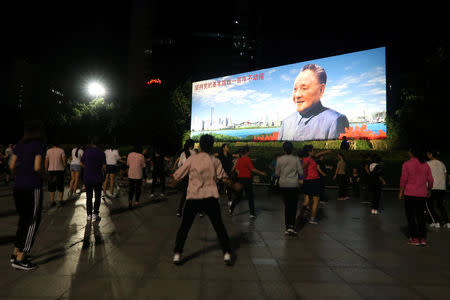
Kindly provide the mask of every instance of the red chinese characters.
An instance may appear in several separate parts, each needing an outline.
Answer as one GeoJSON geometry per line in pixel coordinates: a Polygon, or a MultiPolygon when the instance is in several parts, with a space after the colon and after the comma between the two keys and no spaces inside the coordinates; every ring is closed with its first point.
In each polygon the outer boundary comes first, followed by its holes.
{"type": "Polygon", "coordinates": [[[261,73],[257,74],[242,76],[234,78],[226,79],[204,83],[199,83],[194,85],[194,89],[195,91],[207,89],[212,88],[230,86],[235,84],[239,84],[248,82],[253,81],[257,81],[264,80],[264,73],[261,73]]]}

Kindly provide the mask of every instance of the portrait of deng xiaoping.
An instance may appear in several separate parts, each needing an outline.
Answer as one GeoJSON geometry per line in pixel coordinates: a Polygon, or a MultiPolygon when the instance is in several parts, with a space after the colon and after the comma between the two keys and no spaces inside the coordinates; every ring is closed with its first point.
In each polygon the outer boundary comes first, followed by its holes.
{"type": "Polygon", "coordinates": [[[386,84],[385,47],[378,48],[282,66],[202,81],[193,83],[192,104],[191,137],[207,133],[214,135],[220,140],[288,140],[295,141],[318,140],[335,140],[356,128],[363,128],[372,136],[386,136],[385,118],[386,114],[386,84]]]}

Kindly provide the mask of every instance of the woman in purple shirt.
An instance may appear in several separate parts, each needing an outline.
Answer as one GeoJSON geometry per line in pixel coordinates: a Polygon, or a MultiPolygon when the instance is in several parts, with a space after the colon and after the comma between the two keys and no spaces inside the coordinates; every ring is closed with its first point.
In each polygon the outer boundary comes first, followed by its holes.
{"type": "Polygon", "coordinates": [[[43,157],[45,153],[45,147],[43,142],[42,123],[35,121],[30,121],[24,125],[24,137],[16,146],[13,153],[10,166],[11,172],[15,172],[14,197],[16,208],[19,216],[19,220],[16,235],[15,247],[11,256],[12,267],[23,270],[31,270],[36,268],[37,266],[28,260],[27,255],[30,251],[35,239],[36,234],[40,223],[42,208],[42,183],[41,176],[43,157]]]}
{"type": "Polygon", "coordinates": [[[84,169],[83,181],[86,187],[86,201],[87,221],[94,221],[99,220],[99,211],[100,205],[103,180],[103,173],[106,168],[106,158],[105,153],[96,146],[96,139],[93,140],[91,147],[87,148],[84,152],[80,162],[81,165],[84,169]],[[95,193],[94,207],[92,207],[92,199],[95,193]]]}
{"type": "Polygon", "coordinates": [[[400,182],[400,186],[399,199],[405,199],[405,210],[410,235],[408,243],[412,245],[427,245],[426,232],[424,212],[425,208],[426,198],[429,197],[433,186],[433,179],[431,171],[428,165],[425,161],[425,155],[417,148],[412,148],[409,152],[410,159],[402,164],[402,172],[400,182]]]}

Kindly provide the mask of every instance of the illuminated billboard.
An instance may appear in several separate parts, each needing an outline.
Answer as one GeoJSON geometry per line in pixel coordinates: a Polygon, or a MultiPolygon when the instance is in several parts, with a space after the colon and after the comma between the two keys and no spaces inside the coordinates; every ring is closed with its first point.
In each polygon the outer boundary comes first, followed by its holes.
{"type": "Polygon", "coordinates": [[[278,140],[304,141],[311,140],[334,140],[342,137],[353,138],[381,139],[386,138],[386,70],[385,47],[373,49],[324,58],[233,75],[195,82],[192,87],[191,137],[207,133],[216,136],[218,140],[253,140],[257,141],[278,140]]]}

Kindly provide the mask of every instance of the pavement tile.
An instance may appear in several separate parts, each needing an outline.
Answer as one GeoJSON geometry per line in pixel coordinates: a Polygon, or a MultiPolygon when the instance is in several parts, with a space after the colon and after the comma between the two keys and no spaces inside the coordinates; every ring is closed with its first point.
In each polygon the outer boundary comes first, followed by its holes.
{"type": "MultiPolygon", "coordinates": [[[[152,202],[144,192],[141,206],[128,211],[126,190],[122,190],[121,198],[101,204],[101,222],[87,223],[84,209],[85,201],[84,194],[77,200],[65,202],[62,206],[44,210],[40,229],[32,251],[33,261],[39,264],[39,269],[30,272],[14,270],[9,263],[17,221],[11,196],[5,187],[2,191],[5,195],[0,202],[0,253],[4,258],[0,263],[0,299],[57,299],[61,300],[76,299],[247,299],[447,299],[450,292],[450,262],[447,258],[450,247],[450,230],[432,230],[428,232],[429,245],[425,247],[414,247],[407,245],[403,229],[406,223],[403,208],[397,200],[396,192],[383,192],[384,209],[379,216],[371,216],[366,205],[356,199],[343,202],[334,201],[337,191],[332,189],[325,190],[330,200],[320,211],[321,221],[316,227],[308,224],[300,229],[297,236],[285,236],[284,231],[284,208],[279,194],[268,194],[265,187],[255,186],[257,220],[248,219],[248,206],[244,203],[238,206],[237,215],[228,218],[226,202],[221,200],[222,216],[232,244],[234,260],[233,266],[226,266],[223,261],[223,254],[208,218],[196,218],[186,241],[182,265],[176,267],[172,261],[175,238],[181,219],[175,216],[179,194],[170,194],[167,201],[152,202]]],[[[48,204],[48,194],[44,194],[44,208],[48,204]]]]}
{"type": "Polygon", "coordinates": [[[359,299],[363,299],[350,285],[343,283],[315,283],[311,282],[309,283],[303,282],[301,283],[293,283],[293,287],[299,296],[301,300],[314,299],[359,299]]]}

